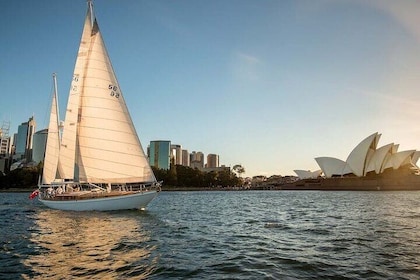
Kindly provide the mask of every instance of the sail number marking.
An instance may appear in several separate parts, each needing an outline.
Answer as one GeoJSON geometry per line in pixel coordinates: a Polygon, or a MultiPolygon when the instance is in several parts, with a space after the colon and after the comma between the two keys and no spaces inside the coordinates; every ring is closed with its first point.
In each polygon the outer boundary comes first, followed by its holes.
{"type": "Polygon", "coordinates": [[[78,88],[77,84],[79,80],[79,76],[78,74],[74,74],[71,86],[71,90],[74,92],[77,92],[78,88]]]}
{"type": "Polygon", "coordinates": [[[119,98],[120,94],[121,93],[117,92],[118,88],[117,86],[110,84],[109,83],[108,89],[111,90],[110,95],[111,96],[117,98],[119,98]]]}

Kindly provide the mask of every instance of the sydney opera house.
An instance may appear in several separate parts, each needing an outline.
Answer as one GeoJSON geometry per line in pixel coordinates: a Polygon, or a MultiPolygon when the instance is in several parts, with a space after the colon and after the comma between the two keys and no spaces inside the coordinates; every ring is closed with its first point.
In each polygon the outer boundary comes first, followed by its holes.
{"type": "Polygon", "coordinates": [[[363,140],[353,149],[345,161],[343,160],[331,157],[319,157],[315,159],[321,169],[316,171],[294,170],[301,180],[297,181],[292,188],[303,189],[321,189],[354,190],[420,190],[420,169],[416,164],[420,156],[420,152],[415,150],[398,151],[399,145],[392,143],[379,147],[378,145],[381,134],[376,132],[363,140]]]}

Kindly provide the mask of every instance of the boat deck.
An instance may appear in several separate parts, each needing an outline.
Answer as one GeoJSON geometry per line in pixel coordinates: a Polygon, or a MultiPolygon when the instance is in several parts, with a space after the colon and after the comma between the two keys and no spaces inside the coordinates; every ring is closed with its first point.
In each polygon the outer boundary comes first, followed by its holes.
{"type": "Polygon", "coordinates": [[[137,193],[140,191],[118,191],[104,192],[100,191],[96,192],[88,191],[78,191],[74,192],[69,192],[58,194],[52,197],[46,197],[42,199],[49,200],[59,201],[66,200],[80,200],[84,199],[103,198],[128,195],[137,193]]]}

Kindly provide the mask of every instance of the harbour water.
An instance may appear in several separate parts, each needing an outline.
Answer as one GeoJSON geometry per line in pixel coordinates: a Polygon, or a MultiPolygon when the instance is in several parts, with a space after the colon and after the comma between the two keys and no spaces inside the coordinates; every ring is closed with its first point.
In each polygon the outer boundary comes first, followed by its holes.
{"type": "Polygon", "coordinates": [[[46,208],[35,200],[30,201],[27,193],[0,193],[0,279],[420,279],[420,192],[333,192],[311,191],[259,191],[233,192],[163,192],[151,203],[146,211],[93,212],[65,212],[46,208]]]}

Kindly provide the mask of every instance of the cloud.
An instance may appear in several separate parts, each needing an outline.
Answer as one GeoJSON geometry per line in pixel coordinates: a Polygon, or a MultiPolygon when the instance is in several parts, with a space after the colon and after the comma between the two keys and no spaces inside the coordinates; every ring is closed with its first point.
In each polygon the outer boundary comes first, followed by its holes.
{"type": "Polygon", "coordinates": [[[361,3],[373,6],[375,8],[381,10],[385,12],[390,16],[397,22],[401,24],[420,44],[420,1],[404,0],[397,0],[399,1],[391,0],[380,0],[366,1],[362,0],[361,3]]]}
{"type": "Polygon", "coordinates": [[[232,68],[232,74],[235,81],[242,82],[249,82],[256,81],[260,80],[261,76],[259,68],[262,62],[259,58],[253,55],[239,51],[234,53],[233,57],[232,68]]]}
{"type": "Polygon", "coordinates": [[[420,135],[420,128],[418,128],[417,121],[420,117],[420,112],[417,110],[420,105],[420,99],[414,96],[407,96],[385,92],[378,92],[362,90],[357,90],[362,93],[368,101],[371,105],[373,115],[369,120],[369,125],[393,137],[398,137],[401,141],[409,143],[415,143],[420,135]]]}
{"type": "Polygon", "coordinates": [[[239,59],[248,64],[255,65],[255,64],[259,64],[261,61],[257,57],[247,54],[241,52],[237,52],[236,54],[239,58],[239,59]]]}
{"type": "Polygon", "coordinates": [[[181,23],[173,18],[169,16],[167,16],[157,15],[156,17],[159,23],[164,27],[170,31],[176,34],[180,35],[184,35],[189,34],[189,30],[187,26],[181,23]]]}
{"type": "Polygon", "coordinates": [[[191,32],[187,25],[183,24],[181,21],[176,18],[176,15],[173,10],[171,10],[170,6],[161,3],[157,1],[151,1],[147,3],[147,8],[149,12],[156,20],[158,24],[159,24],[164,28],[175,34],[180,35],[187,35],[191,32]]]}
{"type": "Polygon", "coordinates": [[[312,14],[316,14],[326,10],[325,9],[333,5],[348,4],[352,5],[357,4],[366,7],[368,6],[372,8],[383,12],[387,14],[402,26],[420,43],[420,2],[415,0],[372,0],[368,1],[364,0],[325,0],[313,1],[310,0],[297,3],[298,12],[297,16],[304,18],[312,14]]]}

